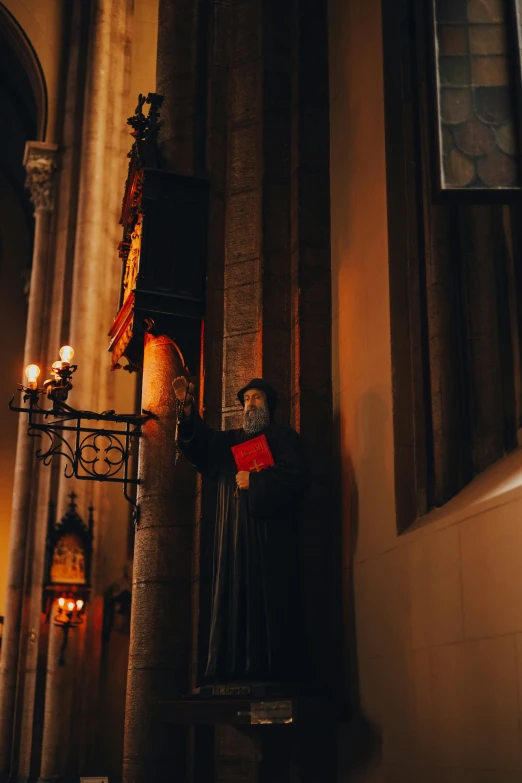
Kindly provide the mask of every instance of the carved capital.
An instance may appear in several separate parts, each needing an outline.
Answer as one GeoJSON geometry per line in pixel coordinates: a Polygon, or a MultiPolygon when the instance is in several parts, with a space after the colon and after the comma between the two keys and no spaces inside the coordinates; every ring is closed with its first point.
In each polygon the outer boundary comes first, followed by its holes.
{"type": "Polygon", "coordinates": [[[30,192],[30,199],[34,206],[35,212],[42,211],[53,211],[55,191],[55,174],[57,167],[57,159],[58,145],[48,142],[31,141],[26,143],[23,163],[26,170],[26,177],[25,186],[30,192]]]}

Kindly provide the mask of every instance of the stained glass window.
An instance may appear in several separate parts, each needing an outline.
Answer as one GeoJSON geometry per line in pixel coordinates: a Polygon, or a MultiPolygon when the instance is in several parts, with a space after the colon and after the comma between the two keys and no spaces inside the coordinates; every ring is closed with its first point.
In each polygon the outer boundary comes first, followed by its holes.
{"type": "Polygon", "coordinates": [[[445,189],[519,189],[522,183],[520,173],[520,147],[515,109],[517,104],[513,63],[515,59],[510,49],[511,39],[509,35],[509,0],[433,0],[435,16],[438,116],[441,185],[445,189]]]}

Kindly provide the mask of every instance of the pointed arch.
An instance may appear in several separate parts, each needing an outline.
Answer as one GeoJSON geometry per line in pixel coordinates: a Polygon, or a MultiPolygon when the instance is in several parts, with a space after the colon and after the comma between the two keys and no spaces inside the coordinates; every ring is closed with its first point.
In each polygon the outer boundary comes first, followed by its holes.
{"type": "Polygon", "coordinates": [[[48,99],[46,83],[42,67],[35,50],[24,30],[8,9],[0,1],[0,34],[15,55],[27,78],[33,96],[36,112],[36,129],[35,140],[45,140],[48,115],[48,99]]]}

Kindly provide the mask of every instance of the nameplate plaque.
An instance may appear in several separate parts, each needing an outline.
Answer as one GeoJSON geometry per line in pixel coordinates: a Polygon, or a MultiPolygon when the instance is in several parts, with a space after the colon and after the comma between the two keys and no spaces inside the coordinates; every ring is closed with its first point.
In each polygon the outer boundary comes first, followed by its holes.
{"type": "Polygon", "coordinates": [[[251,685],[214,685],[212,688],[212,696],[224,697],[239,696],[249,696],[251,693],[251,685]]]}
{"type": "Polygon", "coordinates": [[[288,724],[293,722],[294,718],[293,702],[290,700],[275,700],[263,702],[251,702],[251,724],[288,724]]]}

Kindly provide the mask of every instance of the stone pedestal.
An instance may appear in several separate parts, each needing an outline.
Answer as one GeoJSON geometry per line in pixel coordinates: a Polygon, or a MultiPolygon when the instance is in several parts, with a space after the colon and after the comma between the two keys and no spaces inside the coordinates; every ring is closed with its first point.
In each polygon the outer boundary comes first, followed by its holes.
{"type": "Polygon", "coordinates": [[[196,727],[194,748],[196,757],[209,753],[209,733],[201,729],[212,727],[212,763],[207,759],[206,765],[195,763],[192,783],[313,783],[334,783],[336,766],[336,723],[340,705],[333,700],[316,695],[291,698],[261,698],[219,697],[211,699],[190,698],[171,701],[160,701],[157,706],[159,721],[171,727],[174,732],[177,726],[190,724],[196,727]]]}
{"type": "Polygon", "coordinates": [[[260,768],[262,760],[262,740],[259,732],[254,729],[240,729],[231,725],[217,727],[215,737],[215,753],[216,773],[213,779],[219,783],[261,783],[260,768]]]}

